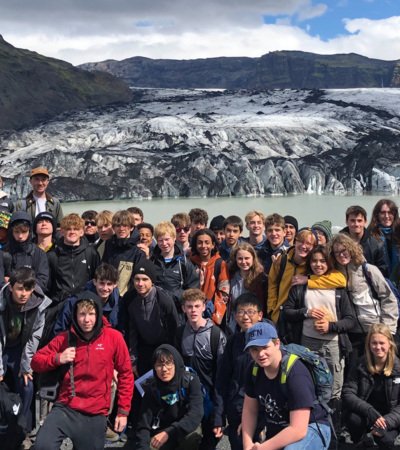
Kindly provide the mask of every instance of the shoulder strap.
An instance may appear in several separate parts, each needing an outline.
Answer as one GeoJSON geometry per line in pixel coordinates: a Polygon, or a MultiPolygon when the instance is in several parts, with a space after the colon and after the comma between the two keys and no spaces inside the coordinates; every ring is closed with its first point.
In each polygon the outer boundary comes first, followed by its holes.
{"type": "Polygon", "coordinates": [[[210,339],[210,343],[211,351],[213,359],[216,359],[218,352],[219,343],[220,339],[221,331],[219,327],[214,324],[213,325],[211,329],[210,339]]]}
{"type": "Polygon", "coordinates": [[[293,354],[290,353],[285,355],[282,358],[280,369],[280,381],[281,385],[285,385],[287,381],[287,378],[294,364],[300,356],[293,354]]]}
{"type": "Polygon", "coordinates": [[[175,334],[177,342],[177,347],[181,354],[182,354],[182,343],[185,324],[181,325],[176,329],[176,334],[175,334]]]}
{"type": "Polygon", "coordinates": [[[277,292],[279,296],[279,289],[281,281],[283,277],[284,272],[287,264],[288,254],[287,256],[287,251],[286,251],[281,254],[280,265],[278,276],[276,282],[277,288],[277,292]]]}
{"type": "Polygon", "coordinates": [[[218,283],[221,271],[221,268],[223,259],[220,257],[215,261],[214,270],[214,274],[216,289],[218,288],[218,283]]]}

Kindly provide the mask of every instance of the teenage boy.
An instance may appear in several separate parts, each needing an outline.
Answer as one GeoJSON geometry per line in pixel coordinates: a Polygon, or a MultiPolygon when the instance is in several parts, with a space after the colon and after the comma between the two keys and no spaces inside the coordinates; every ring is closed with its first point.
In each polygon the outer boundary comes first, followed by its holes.
{"type": "Polygon", "coordinates": [[[222,398],[216,388],[216,378],[218,363],[222,356],[226,342],[226,338],[222,331],[214,324],[212,320],[203,318],[203,314],[206,308],[206,295],[199,289],[188,289],[183,293],[182,300],[182,308],[186,316],[187,321],[177,333],[177,348],[180,350],[186,365],[192,367],[196,372],[209,395],[213,404],[213,409],[209,415],[205,414],[203,418],[202,425],[203,437],[200,446],[200,450],[213,450],[216,446],[223,434],[222,430],[223,422],[222,416],[223,404],[222,398]]]}
{"type": "Polygon", "coordinates": [[[384,254],[384,244],[370,235],[366,227],[367,223],[367,214],[364,208],[357,205],[355,206],[350,206],[346,211],[346,223],[347,227],[343,228],[341,232],[347,233],[353,240],[361,245],[366,261],[371,264],[377,266],[385,277],[389,276],[384,254]]]}
{"type": "Polygon", "coordinates": [[[262,320],[262,309],[258,299],[253,293],[244,293],[237,298],[234,304],[234,314],[237,325],[240,329],[240,333],[235,333],[228,338],[221,362],[218,367],[217,380],[217,389],[222,396],[224,405],[224,411],[229,425],[227,431],[231,447],[231,450],[242,450],[242,439],[240,428],[244,397],[244,388],[247,369],[251,361],[251,358],[248,352],[242,352],[245,345],[245,331],[258,322],[262,320]]]}
{"type": "Polygon", "coordinates": [[[205,210],[198,208],[194,208],[189,211],[190,222],[191,224],[190,237],[192,237],[197,230],[206,228],[207,227],[208,219],[208,214],[205,210]]]}
{"type": "Polygon", "coordinates": [[[88,241],[92,245],[97,245],[99,240],[99,236],[96,223],[97,212],[93,210],[88,210],[83,212],[81,217],[84,221],[84,235],[88,241]]]}
{"type": "Polygon", "coordinates": [[[113,216],[112,223],[114,234],[110,239],[106,241],[104,253],[102,261],[111,264],[117,269],[119,274],[118,283],[118,287],[121,297],[127,292],[130,286],[131,278],[135,265],[145,258],[144,252],[137,247],[138,239],[138,232],[134,233],[135,224],[132,214],[126,210],[117,211],[113,216]]]}
{"type": "Polygon", "coordinates": [[[221,215],[217,215],[219,216],[215,216],[211,221],[209,227],[211,231],[213,231],[216,237],[218,245],[219,246],[225,238],[225,234],[223,226],[225,219],[225,217],[221,215]]]}
{"type": "Polygon", "coordinates": [[[32,242],[32,223],[31,218],[27,212],[23,211],[15,211],[11,217],[8,230],[8,242],[4,252],[4,270],[6,278],[15,270],[22,267],[28,267],[33,269],[35,273],[37,282],[44,291],[47,292],[49,280],[49,265],[47,259],[46,254],[32,242]]]}
{"type": "Polygon", "coordinates": [[[22,403],[22,413],[27,422],[27,430],[31,431],[32,419],[30,408],[33,397],[33,389],[31,361],[38,347],[43,331],[45,319],[45,311],[52,301],[46,296],[36,282],[34,270],[23,267],[14,271],[10,277],[10,282],[3,287],[0,292],[0,382],[4,380],[11,385],[13,390],[21,395],[22,403]]]}
{"type": "Polygon", "coordinates": [[[128,317],[129,347],[134,373],[140,376],[144,374],[152,368],[152,355],[155,349],[160,345],[164,343],[173,344],[174,338],[178,324],[178,317],[174,302],[170,294],[161,288],[154,285],[157,275],[157,269],[151,261],[144,259],[135,265],[133,273],[133,281],[134,289],[130,290],[123,298],[123,302],[128,311],[128,317]]]}
{"type": "Polygon", "coordinates": [[[60,224],[62,237],[59,241],[54,251],[47,254],[48,255],[51,277],[50,297],[57,303],[59,303],[69,296],[76,294],[84,288],[87,282],[93,278],[96,269],[99,264],[99,256],[95,248],[89,245],[86,239],[82,239],[84,234],[84,220],[77,214],[73,213],[66,216],[62,219],[60,224]]]}
{"type": "Polygon", "coordinates": [[[149,223],[143,222],[138,224],[136,228],[139,235],[139,242],[136,246],[144,252],[147,259],[151,256],[156,245],[156,242],[153,237],[154,235],[154,227],[149,223]]]}
{"type": "Polygon", "coordinates": [[[176,239],[177,243],[181,246],[183,251],[186,253],[190,250],[190,244],[189,240],[191,229],[191,220],[189,215],[185,213],[177,213],[172,216],[171,222],[174,226],[176,230],[176,239]]]}
{"type": "Polygon", "coordinates": [[[263,246],[259,249],[257,253],[260,260],[263,264],[265,272],[268,274],[274,260],[276,260],[277,256],[285,252],[289,248],[289,244],[286,238],[285,221],[283,217],[275,213],[266,217],[265,222],[266,236],[266,240],[263,246]]]}
{"type": "Polygon", "coordinates": [[[40,373],[52,371],[60,367],[64,368],[57,399],[38,433],[35,444],[35,450],[58,450],[63,440],[69,436],[75,449],[104,450],[107,417],[111,402],[111,387],[114,377],[114,372],[118,373],[117,382],[117,413],[114,425],[115,432],[122,432],[126,426],[133,392],[133,375],[127,347],[121,334],[103,323],[101,299],[97,298],[86,298],[82,296],[75,304],[71,329],[56,336],[51,342],[36,353],[32,360],[33,371],[40,373]],[[74,336],[74,345],[72,345],[70,336],[74,336]]]}
{"type": "Polygon", "coordinates": [[[131,214],[133,219],[134,227],[138,227],[136,226],[144,222],[144,215],[142,210],[138,207],[130,207],[126,210],[129,211],[131,214]]]}
{"type": "Polygon", "coordinates": [[[176,230],[171,222],[164,221],[158,224],[155,228],[155,236],[157,243],[151,259],[158,268],[159,272],[158,280],[156,284],[171,293],[175,301],[181,322],[183,322],[183,315],[180,308],[180,302],[183,291],[189,288],[200,288],[200,280],[194,266],[181,249],[176,243],[176,230]]]}
{"type": "Polygon", "coordinates": [[[293,450],[313,449],[323,450],[328,449],[330,441],[330,428],[326,412],[316,401],[315,387],[310,372],[299,359],[295,360],[289,371],[283,387],[281,372],[281,363],[285,353],[281,349],[276,329],[269,323],[261,322],[254,325],[246,331],[246,343],[245,350],[248,350],[255,364],[248,367],[245,386],[245,393],[242,418],[243,450],[261,449],[280,449],[289,448],[293,450]],[[266,428],[266,439],[262,444],[257,444],[260,429],[266,428]],[[262,411],[262,423],[257,423],[259,415],[262,411]]]}
{"type": "Polygon", "coordinates": [[[56,231],[57,225],[54,217],[49,212],[45,211],[38,214],[35,218],[33,222],[33,226],[34,242],[40,249],[47,253],[55,249],[56,231]]]}
{"type": "Polygon", "coordinates": [[[105,247],[105,242],[110,239],[114,235],[114,231],[112,225],[113,212],[107,210],[103,210],[97,214],[96,219],[96,228],[100,238],[96,245],[97,250],[101,259],[103,258],[105,247]]]}
{"type": "Polygon", "coordinates": [[[49,173],[47,169],[43,167],[37,167],[32,169],[30,175],[30,183],[32,187],[32,191],[22,200],[18,200],[15,206],[15,210],[27,211],[31,218],[32,221],[38,213],[45,211],[50,212],[55,218],[58,226],[63,216],[63,211],[59,200],[47,192],[47,188],[49,183],[49,173]]]}
{"type": "MultiPolygon", "coordinates": [[[[100,299],[102,303],[102,309],[103,315],[108,321],[113,328],[120,329],[119,324],[119,302],[120,298],[117,286],[118,276],[117,270],[112,266],[104,262],[96,268],[93,280],[89,281],[85,287],[85,292],[89,292],[97,295],[100,299]]],[[[63,308],[57,318],[54,328],[55,335],[68,329],[71,325],[73,308],[78,298],[82,293],[77,296],[68,297],[64,303],[63,308]]]]}
{"type": "Polygon", "coordinates": [[[256,252],[262,248],[266,240],[265,231],[265,216],[261,211],[253,210],[246,214],[245,219],[246,227],[249,232],[249,237],[245,240],[253,246],[256,252]]]}
{"type": "Polygon", "coordinates": [[[219,250],[220,256],[228,263],[230,259],[230,254],[233,248],[237,246],[242,240],[241,235],[243,231],[243,223],[239,216],[232,215],[227,217],[223,223],[223,227],[225,235],[225,238],[220,245],[219,250]]]}
{"type": "Polygon", "coordinates": [[[295,238],[299,228],[297,219],[294,217],[289,215],[285,215],[287,216],[284,216],[285,226],[285,237],[290,246],[294,245],[295,238]]]}

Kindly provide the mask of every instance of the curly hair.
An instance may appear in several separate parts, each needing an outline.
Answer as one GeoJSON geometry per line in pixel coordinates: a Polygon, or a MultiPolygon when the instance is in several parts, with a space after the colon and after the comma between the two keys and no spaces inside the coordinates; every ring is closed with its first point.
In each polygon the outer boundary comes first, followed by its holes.
{"type": "Polygon", "coordinates": [[[211,241],[214,245],[214,247],[211,251],[211,257],[215,255],[217,253],[218,249],[218,243],[215,234],[212,230],[205,228],[196,231],[191,240],[191,251],[192,255],[199,255],[199,253],[197,247],[197,241],[199,237],[203,235],[208,235],[206,236],[210,237],[211,241]]]}
{"type": "Polygon", "coordinates": [[[259,260],[254,248],[252,245],[246,242],[242,242],[233,249],[230,255],[229,270],[231,278],[235,272],[240,270],[237,264],[236,258],[239,251],[241,250],[249,252],[253,258],[253,263],[249,270],[246,274],[244,280],[244,285],[246,289],[250,288],[252,282],[256,279],[259,274],[263,272],[263,267],[259,260]]]}
{"type": "Polygon", "coordinates": [[[380,199],[376,204],[373,209],[372,214],[371,221],[367,229],[370,233],[372,235],[376,238],[380,239],[381,233],[379,226],[380,222],[379,218],[379,214],[381,210],[384,205],[388,206],[389,210],[393,214],[393,218],[392,229],[394,229],[399,220],[398,208],[395,202],[389,199],[380,199]]]}
{"type": "Polygon", "coordinates": [[[339,233],[333,237],[329,245],[329,253],[330,257],[334,264],[335,268],[340,268],[341,266],[336,259],[334,252],[334,246],[339,245],[343,246],[350,254],[352,263],[357,266],[361,265],[365,260],[362,247],[352,239],[347,234],[343,233],[339,233]]]}

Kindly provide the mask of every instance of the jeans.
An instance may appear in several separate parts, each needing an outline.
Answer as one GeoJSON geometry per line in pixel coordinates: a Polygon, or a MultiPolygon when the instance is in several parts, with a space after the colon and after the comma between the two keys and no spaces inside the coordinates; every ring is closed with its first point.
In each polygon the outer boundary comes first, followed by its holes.
{"type": "Polygon", "coordinates": [[[308,425],[308,431],[306,436],[301,440],[289,445],[285,447],[284,446],[284,450],[325,450],[329,448],[330,441],[331,435],[331,430],[329,425],[322,424],[318,424],[319,431],[316,423],[312,423],[308,425]],[[324,447],[320,432],[324,438],[325,442],[325,446],[324,447]]]}

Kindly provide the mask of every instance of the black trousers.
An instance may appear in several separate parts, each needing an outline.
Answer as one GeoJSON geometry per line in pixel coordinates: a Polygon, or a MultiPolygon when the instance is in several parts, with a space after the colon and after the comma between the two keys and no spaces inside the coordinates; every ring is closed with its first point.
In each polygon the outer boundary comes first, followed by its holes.
{"type": "Polygon", "coordinates": [[[34,450],[59,450],[62,442],[67,437],[71,439],[74,450],[103,450],[105,443],[106,416],[100,415],[96,415],[92,416],[83,414],[66,406],[56,402],[39,431],[35,441],[34,450]]]}

